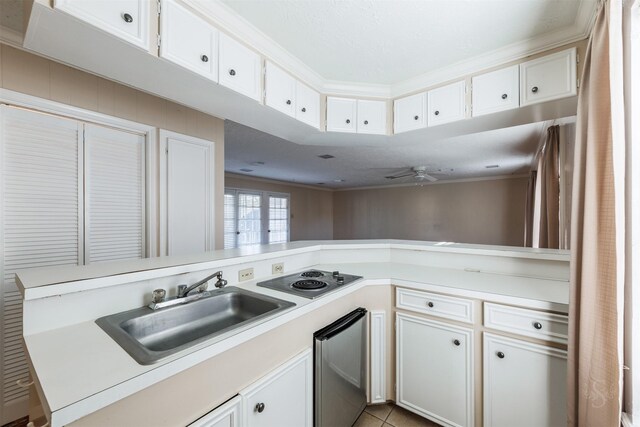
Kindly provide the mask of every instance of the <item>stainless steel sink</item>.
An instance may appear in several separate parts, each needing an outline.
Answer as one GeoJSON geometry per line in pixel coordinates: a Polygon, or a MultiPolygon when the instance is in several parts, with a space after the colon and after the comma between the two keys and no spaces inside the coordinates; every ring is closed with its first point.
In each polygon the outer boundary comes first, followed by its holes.
{"type": "Polygon", "coordinates": [[[146,365],[155,363],[179,351],[232,330],[252,323],[293,306],[295,303],[233,287],[228,287],[210,292],[210,296],[202,298],[196,301],[154,311],[147,307],[139,308],[96,319],[96,323],[140,364],[146,365]]]}

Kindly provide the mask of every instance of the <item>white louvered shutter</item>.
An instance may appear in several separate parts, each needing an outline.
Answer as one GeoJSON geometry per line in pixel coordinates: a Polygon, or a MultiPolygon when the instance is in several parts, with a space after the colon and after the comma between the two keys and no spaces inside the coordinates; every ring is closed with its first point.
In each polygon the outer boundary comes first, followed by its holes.
{"type": "Polygon", "coordinates": [[[22,299],[15,283],[15,272],[20,269],[59,265],[74,265],[82,263],[82,179],[81,172],[82,147],[79,142],[80,124],[76,121],[40,113],[4,106],[0,107],[0,195],[0,300],[2,311],[0,334],[2,346],[0,353],[2,405],[0,412],[0,425],[26,414],[28,409],[28,391],[15,385],[18,379],[26,380],[29,376],[22,343],[22,299]]]}
{"type": "Polygon", "coordinates": [[[141,258],[145,257],[145,136],[105,127],[87,124],[84,129],[85,173],[85,264],[112,260],[141,258]]]}

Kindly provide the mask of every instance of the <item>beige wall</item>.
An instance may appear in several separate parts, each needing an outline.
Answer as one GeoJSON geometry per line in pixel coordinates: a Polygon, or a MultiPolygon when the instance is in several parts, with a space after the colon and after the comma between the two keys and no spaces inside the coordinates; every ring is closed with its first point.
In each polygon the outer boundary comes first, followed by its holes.
{"type": "Polygon", "coordinates": [[[291,205],[290,240],[321,240],[333,238],[333,192],[310,187],[293,185],[276,181],[254,179],[232,174],[225,174],[225,187],[289,193],[291,205]]]}
{"type": "Polygon", "coordinates": [[[224,179],[224,121],[220,119],[163,99],[64,65],[0,43],[0,87],[30,95],[133,121],[213,141],[215,142],[216,174],[216,185],[214,197],[216,210],[216,248],[223,248],[223,235],[222,226],[224,179]]]}
{"type": "Polygon", "coordinates": [[[523,246],[524,206],[527,178],[513,178],[492,180],[372,189],[338,191],[334,192],[334,239],[358,239],[383,238],[461,242],[467,243],[523,246]]]}

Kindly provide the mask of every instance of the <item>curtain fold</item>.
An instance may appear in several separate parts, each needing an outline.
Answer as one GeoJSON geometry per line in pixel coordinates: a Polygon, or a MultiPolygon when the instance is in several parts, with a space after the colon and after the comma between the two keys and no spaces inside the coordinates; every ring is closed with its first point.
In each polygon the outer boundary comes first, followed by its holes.
{"type": "Polygon", "coordinates": [[[559,248],[559,198],[560,194],[559,171],[559,125],[548,127],[547,135],[540,164],[541,185],[539,238],[538,247],[557,249],[559,248]]]}
{"type": "Polygon", "coordinates": [[[622,95],[622,61],[621,0],[607,0],[600,6],[586,52],[578,105],[576,144],[574,163],[571,233],[571,262],[567,398],[569,426],[590,427],[619,427],[621,415],[623,335],[624,257],[624,106],[622,95]]]}
{"type": "Polygon", "coordinates": [[[533,227],[535,211],[535,197],[536,189],[537,171],[533,170],[530,174],[528,181],[525,203],[525,222],[524,243],[525,247],[533,247],[533,227]]]}

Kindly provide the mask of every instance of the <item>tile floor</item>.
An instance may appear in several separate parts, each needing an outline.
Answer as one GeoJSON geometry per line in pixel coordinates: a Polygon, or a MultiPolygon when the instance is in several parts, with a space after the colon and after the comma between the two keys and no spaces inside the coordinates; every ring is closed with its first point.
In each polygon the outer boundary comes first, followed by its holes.
{"type": "Polygon", "coordinates": [[[397,406],[391,403],[385,404],[371,405],[366,407],[365,410],[354,424],[353,427],[440,427],[435,423],[397,406]]]}

